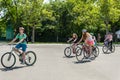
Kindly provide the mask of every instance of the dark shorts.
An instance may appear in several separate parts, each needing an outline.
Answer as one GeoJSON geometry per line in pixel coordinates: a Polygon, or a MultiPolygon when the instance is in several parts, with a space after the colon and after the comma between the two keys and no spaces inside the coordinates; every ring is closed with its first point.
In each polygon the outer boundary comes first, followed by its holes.
{"type": "Polygon", "coordinates": [[[26,52],[27,46],[28,45],[24,44],[20,43],[21,44],[18,44],[14,47],[17,49],[23,48],[21,49],[23,50],[21,51],[26,52]]]}

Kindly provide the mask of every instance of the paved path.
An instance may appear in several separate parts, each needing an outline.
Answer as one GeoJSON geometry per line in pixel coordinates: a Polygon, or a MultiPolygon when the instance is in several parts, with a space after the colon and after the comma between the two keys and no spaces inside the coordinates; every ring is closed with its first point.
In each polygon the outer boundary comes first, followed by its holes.
{"type": "MultiPolygon", "coordinates": [[[[102,47],[98,47],[100,48],[100,53],[99,57],[95,60],[91,62],[81,63],[76,63],[77,61],[75,57],[71,58],[65,58],[63,54],[64,50],[65,47],[69,45],[63,44],[40,44],[34,45],[36,44],[32,44],[28,46],[28,50],[32,50],[36,52],[37,56],[37,61],[35,65],[30,67],[24,66],[26,65],[21,65],[19,61],[17,59],[17,62],[13,69],[11,70],[6,70],[0,65],[0,80],[120,80],[120,47],[116,47],[116,52],[111,54],[106,54],[106,55],[102,53],[101,48],[102,47]]],[[[2,54],[8,51],[10,51],[10,46],[4,45],[2,46],[0,46],[0,58],[2,54]]]]}

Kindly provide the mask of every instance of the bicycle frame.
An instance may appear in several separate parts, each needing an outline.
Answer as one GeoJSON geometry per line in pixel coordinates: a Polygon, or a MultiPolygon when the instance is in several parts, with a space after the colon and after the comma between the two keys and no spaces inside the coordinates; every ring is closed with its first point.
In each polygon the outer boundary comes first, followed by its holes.
{"type": "Polygon", "coordinates": [[[82,50],[86,51],[85,52],[89,54],[90,53],[90,49],[87,48],[89,47],[84,44],[82,44],[82,50]]]}
{"type": "Polygon", "coordinates": [[[17,48],[15,51],[14,45],[11,45],[11,49],[10,53],[13,54],[13,53],[17,54],[18,57],[20,53],[21,54],[22,54],[19,49],[17,52],[17,48]]]}

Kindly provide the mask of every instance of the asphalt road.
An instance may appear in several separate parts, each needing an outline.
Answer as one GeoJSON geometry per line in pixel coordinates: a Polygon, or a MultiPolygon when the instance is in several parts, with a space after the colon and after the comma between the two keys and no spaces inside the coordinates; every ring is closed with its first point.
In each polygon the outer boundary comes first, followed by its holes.
{"type": "MultiPolygon", "coordinates": [[[[9,70],[4,68],[3,68],[1,64],[0,65],[0,80],[120,80],[120,47],[116,47],[116,52],[111,54],[103,54],[101,50],[101,47],[99,47],[100,49],[100,53],[99,57],[94,60],[90,62],[81,63],[77,63],[77,61],[75,57],[69,58],[65,58],[64,55],[64,49],[69,45],[63,44],[30,44],[32,45],[28,45],[28,50],[32,50],[32,51],[36,52],[37,56],[37,61],[35,65],[30,67],[28,67],[25,65],[21,65],[17,58],[17,64],[13,67],[14,68],[9,70]]],[[[6,52],[10,51],[10,46],[6,45],[1,45],[0,48],[0,57],[6,52]]]]}

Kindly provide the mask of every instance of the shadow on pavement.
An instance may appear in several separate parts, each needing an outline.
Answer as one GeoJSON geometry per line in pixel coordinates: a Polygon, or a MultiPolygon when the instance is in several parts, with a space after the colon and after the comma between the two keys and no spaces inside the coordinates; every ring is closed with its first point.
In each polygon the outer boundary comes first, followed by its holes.
{"type": "Polygon", "coordinates": [[[107,55],[108,54],[108,55],[112,53],[111,52],[107,52],[107,53],[102,53],[107,55]]]}
{"type": "Polygon", "coordinates": [[[84,61],[74,62],[74,64],[81,64],[91,62],[91,60],[82,60],[84,61]]]}
{"type": "Polygon", "coordinates": [[[74,58],[76,56],[65,57],[65,56],[62,58],[74,58]]]}
{"type": "Polygon", "coordinates": [[[15,66],[17,67],[9,68],[0,68],[0,70],[6,72],[6,71],[10,71],[23,68],[27,67],[29,66],[15,66]]]}

